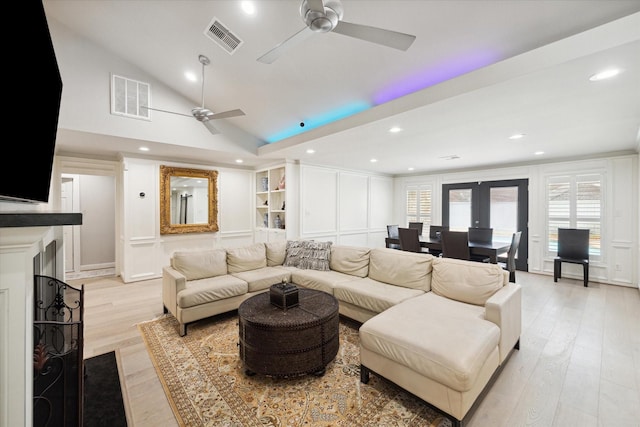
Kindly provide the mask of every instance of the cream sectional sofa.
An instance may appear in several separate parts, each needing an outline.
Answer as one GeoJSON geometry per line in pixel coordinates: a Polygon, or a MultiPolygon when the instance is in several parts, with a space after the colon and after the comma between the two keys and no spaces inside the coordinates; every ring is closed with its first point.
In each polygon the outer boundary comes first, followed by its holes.
{"type": "Polygon", "coordinates": [[[508,273],[495,264],[455,260],[384,248],[371,248],[324,244],[326,249],[309,251],[321,259],[304,265],[321,266],[317,269],[295,267],[287,255],[287,242],[259,243],[241,248],[175,252],[171,258],[171,264],[163,269],[163,303],[166,311],[171,312],[180,324],[180,335],[186,334],[186,324],[207,317],[237,309],[242,301],[285,279],[299,286],[331,293],[339,302],[340,314],[360,322],[361,382],[368,382],[370,371],[389,379],[452,417],[453,425],[461,425],[471,413],[479,395],[496,377],[513,349],[518,347],[521,328],[521,287],[508,281],[508,273]]]}

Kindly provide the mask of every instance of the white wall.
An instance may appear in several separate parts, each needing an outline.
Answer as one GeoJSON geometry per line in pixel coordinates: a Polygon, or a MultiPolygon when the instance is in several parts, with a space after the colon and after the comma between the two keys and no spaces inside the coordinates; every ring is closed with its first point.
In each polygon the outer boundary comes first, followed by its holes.
{"type": "Polygon", "coordinates": [[[115,181],[114,177],[89,175],[78,175],[80,211],[83,215],[83,225],[78,227],[80,231],[80,244],[82,249],[80,259],[80,269],[92,269],[113,267],[115,263],[115,181]]]}
{"type": "MultiPolygon", "coordinates": [[[[394,223],[402,223],[405,219],[405,190],[407,185],[424,184],[431,184],[433,189],[432,216],[432,223],[437,224],[442,222],[442,184],[481,181],[488,181],[514,179],[529,179],[529,272],[553,275],[553,259],[547,255],[545,247],[546,236],[545,189],[546,176],[559,173],[566,174],[601,172],[605,175],[602,241],[604,258],[598,262],[590,262],[590,280],[598,282],[634,287],[638,287],[639,275],[639,200],[638,155],[627,155],[617,157],[513,167],[396,178],[394,186],[394,223]]],[[[563,267],[563,276],[581,279],[582,275],[579,266],[567,265],[563,267]]]]}
{"type": "Polygon", "coordinates": [[[392,220],[393,179],[385,176],[342,170],[319,166],[300,165],[300,238],[324,241],[331,241],[336,244],[375,247],[384,247],[384,239],[386,235],[386,226],[392,220]]]}
{"type": "Polygon", "coordinates": [[[169,264],[169,258],[175,250],[191,250],[241,246],[253,243],[252,205],[253,185],[253,171],[241,169],[215,167],[127,157],[123,159],[123,188],[122,201],[124,213],[120,243],[123,249],[123,259],[119,270],[123,281],[130,282],[161,277],[163,267],[169,264]],[[195,168],[218,171],[218,219],[219,231],[210,233],[160,234],[160,177],[159,173],[160,165],[195,168]],[[144,197],[139,196],[141,192],[145,193],[144,197]]]}
{"type": "MultiPolygon", "coordinates": [[[[123,59],[79,36],[55,19],[48,19],[49,26],[63,83],[60,113],[58,121],[59,129],[78,131],[99,135],[107,135],[131,139],[162,142],[183,146],[187,140],[190,147],[198,147],[203,149],[237,153],[243,156],[255,155],[258,140],[229,123],[219,124],[229,129],[222,134],[213,136],[202,124],[195,120],[190,120],[178,115],[156,112],[151,113],[152,121],[128,118],[110,114],[111,75],[113,74],[151,84],[151,107],[161,109],[189,113],[193,107],[193,101],[187,100],[159,81],[150,77],[145,71],[132,65],[123,59]]],[[[198,59],[194,55],[194,62],[198,59]]]]}

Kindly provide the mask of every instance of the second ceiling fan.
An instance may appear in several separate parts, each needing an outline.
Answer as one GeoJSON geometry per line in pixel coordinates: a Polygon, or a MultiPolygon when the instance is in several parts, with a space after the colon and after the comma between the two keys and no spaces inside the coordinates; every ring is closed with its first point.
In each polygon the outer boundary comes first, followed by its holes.
{"type": "Polygon", "coordinates": [[[393,48],[406,51],[417,37],[412,35],[374,27],[342,21],[343,13],[343,8],[340,0],[303,0],[300,9],[300,15],[307,26],[275,47],[265,54],[258,58],[259,62],[269,64],[275,61],[287,49],[316,33],[332,32],[371,42],[393,48]]]}
{"type": "Polygon", "coordinates": [[[202,91],[201,95],[202,99],[202,103],[200,107],[194,107],[191,111],[191,115],[177,112],[147,107],[141,107],[149,110],[175,114],[189,117],[193,117],[204,124],[211,133],[215,135],[221,132],[213,125],[212,120],[236,117],[239,116],[244,116],[245,114],[242,110],[238,109],[231,110],[218,113],[214,113],[210,110],[204,107],[204,85],[205,75],[204,70],[205,66],[210,64],[209,58],[203,55],[199,55],[199,61],[202,65],[202,91]]]}

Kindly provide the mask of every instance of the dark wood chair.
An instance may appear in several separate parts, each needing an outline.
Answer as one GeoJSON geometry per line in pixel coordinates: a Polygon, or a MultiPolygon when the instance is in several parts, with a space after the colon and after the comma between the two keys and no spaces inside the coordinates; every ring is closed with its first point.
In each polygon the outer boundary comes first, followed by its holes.
{"type": "Polygon", "coordinates": [[[520,242],[522,232],[520,231],[513,233],[511,244],[507,253],[506,262],[497,262],[501,267],[509,272],[509,282],[515,283],[515,279],[516,263],[515,261],[520,242]]]}
{"type": "MultiPolygon", "coordinates": [[[[445,230],[449,230],[449,226],[429,225],[429,235],[430,239],[435,239],[440,240],[441,238],[441,232],[445,230]]],[[[442,252],[441,250],[437,250],[431,249],[430,253],[435,256],[440,256],[442,252]]]]}
{"type": "Polygon", "coordinates": [[[423,223],[421,222],[409,222],[409,228],[414,228],[419,230],[419,235],[422,235],[423,231],[423,223]]]}
{"type": "Polygon", "coordinates": [[[418,229],[412,228],[399,228],[400,250],[421,253],[429,253],[427,249],[421,247],[419,237],[418,229]]]}
{"type": "Polygon", "coordinates": [[[457,231],[443,230],[441,233],[442,253],[442,257],[447,258],[453,258],[465,260],[470,260],[470,254],[468,232],[464,231],[457,231]]]}
{"type": "Polygon", "coordinates": [[[566,263],[581,264],[583,267],[583,279],[584,287],[588,287],[589,273],[589,229],[562,228],[558,228],[558,250],[557,255],[554,259],[554,283],[561,277],[561,264],[566,263]]]}
{"type": "MultiPolygon", "coordinates": [[[[388,238],[399,239],[398,227],[400,227],[397,225],[387,225],[387,230],[388,238]]],[[[386,242],[386,247],[389,248],[396,249],[400,249],[400,245],[398,244],[386,242]]]]}
{"type": "MultiPolygon", "coordinates": [[[[480,243],[491,243],[493,238],[493,228],[477,227],[468,227],[469,238],[469,242],[480,243]]],[[[490,262],[490,258],[481,255],[477,255],[471,254],[470,258],[472,261],[485,262],[490,262]]]]}

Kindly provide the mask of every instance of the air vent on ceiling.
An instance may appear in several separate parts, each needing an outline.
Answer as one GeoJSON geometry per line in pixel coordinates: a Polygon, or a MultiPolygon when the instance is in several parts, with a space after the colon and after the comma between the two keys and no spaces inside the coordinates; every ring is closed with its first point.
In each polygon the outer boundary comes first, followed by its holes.
{"type": "Polygon", "coordinates": [[[239,37],[234,34],[223,24],[216,18],[214,17],[204,32],[204,34],[230,54],[233,54],[244,42],[239,37]]]}

